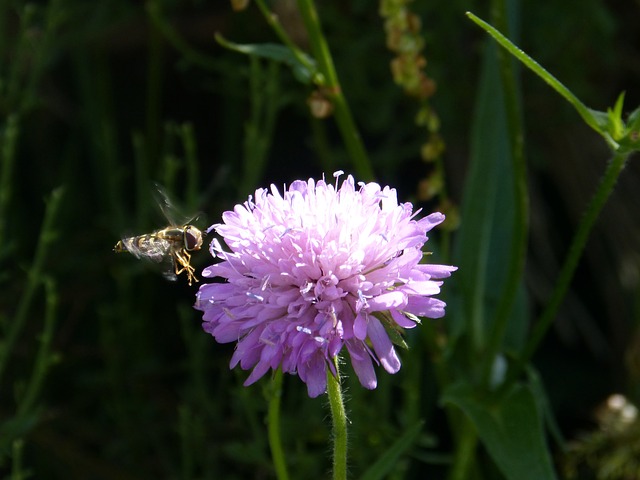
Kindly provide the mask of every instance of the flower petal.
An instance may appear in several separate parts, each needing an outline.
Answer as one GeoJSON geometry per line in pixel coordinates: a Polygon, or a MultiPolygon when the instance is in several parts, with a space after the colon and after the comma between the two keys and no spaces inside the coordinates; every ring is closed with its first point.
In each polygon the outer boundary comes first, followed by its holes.
{"type": "Polygon", "coordinates": [[[446,303],[438,299],[431,297],[427,297],[411,296],[405,310],[418,316],[422,316],[432,318],[441,318],[445,313],[446,303]]]}
{"type": "Polygon", "coordinates": [[[350,355],[352,365],[361,385],[368,389],[375,389],[377,385],[377,380],[370,355],[360,341],[351,341],[346,343],[346,345],[350,355]]]}
{"type": "Polygon", "coordinates": [[[389,337],[381,323],[377,318],[370,316],[368,323],[368,335],[372,343],[375,352],[381,364],[386,371],[390,373],[395,373],[400,370],[401,363],[389,338],[389,337]]]}
{"type": "Polygon", "coordinates": [[[203,278],[221,277],[225,282],[200,285],[195,308],[203,312],[203,329],[221,343],[238,342],[229,365],[251,371],[244,384],[254,383],[271,369],[281,368],[285,372],[297,375],[306,384],[310,397],[316,397],[326,391],[328,374],[334,373],[333,362],[345,345],[360,383],[371,390],[377,386],[374,362],[390,373],[398,372],[401,364],[382,322],[371,313],[386,311],[400,328],[412,328],[417,324],[406,315],[440,318],[444,313],[445,303],[433,296],[439,294],[442,283],[457,267],[421,263],[427,232],[444,220],[444,215],[437,212],[418,220],[412,204],[399,202],[396,189],[374,183],[358,183],[349,175],[340,183],[337,171],[335,184],[320,180],[295,181],[281,192],[272,184],[269,189],[259,188],[248,200],[222,215],[222,222],[211,226],[222,239],[213,239],[209,250],[216,262],[203,270],[203,278]]]}
{"type": "Polygon", "coordinates": [[[356,316],[354,323],[353,332],[354,330],[354,336],[359,340],[365,340],[367,333],[367,320],[364,311],[356,316]]]}

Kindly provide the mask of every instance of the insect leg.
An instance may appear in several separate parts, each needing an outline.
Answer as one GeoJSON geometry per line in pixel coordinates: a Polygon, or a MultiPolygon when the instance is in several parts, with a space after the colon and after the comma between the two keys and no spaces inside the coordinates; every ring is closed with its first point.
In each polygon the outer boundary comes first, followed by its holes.
{"type": "Polygon", "coordinates": [[[188,279],[189,285],[191,285],[193,281],[198,282],[197,278],[194,274],[196,269],[192,266],[190,264],[191,255],[184,249],[181,249],[173,252],[173,256],[176,276],[183,272],[186,272],[188,279]]]}

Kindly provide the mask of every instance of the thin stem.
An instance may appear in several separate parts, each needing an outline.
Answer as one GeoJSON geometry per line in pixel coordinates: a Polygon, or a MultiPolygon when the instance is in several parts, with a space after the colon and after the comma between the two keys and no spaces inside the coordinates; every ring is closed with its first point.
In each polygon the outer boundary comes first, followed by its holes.
{"type": "Polygon", "coordinates": [[[195,464],[194,457],[194,450],[193,446],[194,442],[193,437],[193,430],[192,425],[194,422],[190,409],[185,405],[180,406],[178,411],[179,417],[179,421],[178,425],[181,451],[181,463],[182,479],[189,479],[194,477],[195,464]]]}
{"type": "Polygon", "coordinates": [[[318,63],[318,67],[325,80],[324,90],[327,95],[332,100],[336,121],[347,150],[359,177],[363,180],[373,180],[374,172],[348,105],[342,91],[327,42],[323,34],[318,15],[313,0],[296,0],[306,28],[314,57],[318,63]]]}
{"type": "MultiPolygon", "coordinates": [[[[445,403],[444,409],[455,443],[455,458],[448,474],[448,480],[464,480],[470,477],[469,472],[473,468],[478,437],[474,425],[459,408],[449,403],[445,403]]],[[[431,322],[425,322],[423,330],[427,348],[431,356],[431,362],[439,389],[443,390],[452,383],[451,375],[448,362],[444,356],[443,348],[439,344],[435,324],[431,322]]]]}
{"type": "Polygon", "coordinates": [[[239,191],[250,191],[255,190],[263,175],[267,161],[277,115],[279,108],[281,95],[279,93],[279,65],[273,61],[264,64],[257,56],[250,56],[251,73],[250,80],[250,90],[251,118],[245,126],[245,133],[243,145],[244,154],[243,165],[243,173],[239,191]]]}
{"type": "Polygon", "coordinates": [[[478,438],[475,428],[471,420],[464,416],[457,418],[461,422],[460,429],[460,434],[457,440],[457,444],[456,453],[453,465],[449,472],[448,480],[465,480],[471,477],[470,473],[474,462],[476,449],[478,438]]]}
{"type": "Polygon", "coordinates": [[[24,480],[27,476],[23,466],[24,450],[25,442],[23,438],[19,438],[12,442],[12,454],[11,458],[12,464],[11,476],[7,478],[9,478],[12,480],[24,480]]]}
{"type": "Polygon", "coordinates": [[[334,363],[336,372],[335,377],[329,369],[327,374],[328,378],[328,394],[333,426],[333,480],[346,480],[347,476],[347,420],[343,397],[341,390],[338,357],[334,357],[334,363]]]}
{"type": "Polygon", "coordinates": [[[283,373],[281,369],[277,369],[272,380],[268,411],[268,433],[270,449],[276,473],[278,480],[287,480],[289,479],[284,452],[282,447],[280,429],[280,413],[282,390],[283,373]]]}
{"type": "Polygon", "coordinates": [[[256,3],[268,24],[274,31],[282,43],[290,49],[300,63],[311,71],[314,70],[314,65],[310,63],[309,59],[292,40],[282,26],[277,15],[269,10],[264,0],[256,0],[256,3]]]}
{"type": "MultiPolygon", "coordinates": [[[[496,312],[495,323],[488,342],[483,371],[483,381],[488,384],[495,359],[500,350],[509,321],[511,312],[525,267],[528,233],[529,202],[528,198],[526,161],[524,153],[524,144],[523,123],[512,60],[505,50],[499,48],[498,52],[502,84],[503,86],[513,173],[514,224],[510,252],[509,266],[505,283],[496,312]]],[[[507,16],[505,0],[493,0],[493,11],[494,21],[502,31],[507,31],[507,16]]]]}
{"type": "Polygon", "coordinates": [[[162,34],[167,42],[181,54],[185,60],[206,70],[213,72],[224,73],[224,68],[213,58],[208,54],[199,51],[195,49],[183,38],[163,16],[162,8],[157,0],[150,0],[146,3],[145,7],[151,21],[154,25],[162,34]]]}
{"type": "Polygon", "coordinates": [[[616,153],[610,162],[600,183],[589,205],[573,239],[550,300],[534,328],[519,360],[509,379],[511,381],[515,380],[530,359],[555,318],[558,310],[572,279],[590,233],[604,205],[611,194],[619,176],[625,165],[629,154],[621,153],[616,153]]]}
{"type": "Polygon", "coordinates": [[[63,189],[59,188],[53,191],[47,205],[40,235],[36,249],[33,262],[29,271],[25,290],[18,303],[16,313],[5,338],[0,347],[0,380],[7,365],[9,357],[13,350],[14,345],[23,329],[27,318],[27,314],[32,302],[36,289],[42,280],[42,273],[45,260],[49,251],[49,247],[55,238],[54,227],[54,220],[58,211],[63,195],[63,189]]]}
{"type": "MultiPolygon", "coordinates": [[[[15,150],[19,133],[19,117],[15,113],[8,116],[4,126],[4,131],[0,132],[0,139],[3,143],[0,147],[0,245],[6,245],[5,240],[5,234],[7,226],[7,214],[12,193],[13,177],[13,170],[15,163],[15,150]]],[[[0,255],[1,260],[6,253],[0,255]]]]}
{"type": "Polygon", "coordinates": [[[178,126],[178,131],[182,141],[182,145],[184,152],[186,172],[186,203],[191,210],[199,203],[199,192],[198,181],[201,177],[199,174],[199,167],[197,145],[193,124],[186,122],[178,126]]]}
{"type": "Polygon", "coordinates": [[[18,416],[28,414],[34,406],[40,392],[44,380],[54,358],[51,352],[51,347],[56,317],[58,298],[54,282],[51,278],[45,277],[44,282],[46,303],[44,327],[40,338],[40,342],[33,371],[24,394],[20,402],[17,412],[18,416]]]}

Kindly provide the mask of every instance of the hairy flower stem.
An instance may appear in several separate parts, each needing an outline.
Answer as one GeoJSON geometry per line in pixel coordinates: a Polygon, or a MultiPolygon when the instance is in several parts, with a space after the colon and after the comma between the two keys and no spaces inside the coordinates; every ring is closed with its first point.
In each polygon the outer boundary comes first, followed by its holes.
{"type": "Polygon", "coordinates": [[[517,364],[505,385],[505,390],[510,383],[516,379],[532,356],[554,319],[572,279],[590,233],[604,205],[611,194],[619,176],[624,168],[629,154],[616,152],[608,166],[598,188],[586,210],[583,218],[574,237],[559,275],[558,281],[545,309],[536,323],[517,364]]]}
{"type": "Polygon", "coordinates": [[[313,0],[297,0],[298,7],[303,19],[309,38],[314,57],[318,63],[318,67],[324,78],[325,82],[323,86],[327,94],[332,101],[334,108],[334,113],[338,127],[348,152],[352,160],[358,176],[365,180],[374,180],[374,173],[366,151],[348,105],[342,91],[327,42],[323,34],[318,15],[313,0]]]}
{"type": "Polygon", "coordinates": [[[336,372],[335,376],[328,369],[328,394],[333,426],[333,480],[346,480],[347,476],[347,421],[343,398],[341,390],[338,358],[335,356],[334,361],[336,372]]]}
{"type": "Polygon", "coordinates": [[[275,371],[272,381],[269,401],[268,414],[268,435],[270,448],[276,474],[278,480],[288,480],[289,478],[284,454],[281,442],[280,427],[280,413],[283,373],[280,368],[275,371]]]}

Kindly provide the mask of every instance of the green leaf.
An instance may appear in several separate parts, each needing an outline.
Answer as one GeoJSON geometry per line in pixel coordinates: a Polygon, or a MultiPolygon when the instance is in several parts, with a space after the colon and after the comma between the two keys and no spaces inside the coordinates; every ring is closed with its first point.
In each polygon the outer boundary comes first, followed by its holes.
{"type": "Polygon", "coordinates": [[[529,366],[527,369],[528,382],[534,395],[538,408],[542,415],[546,426],[553,440],[564,449],[565,441],[560,429],[557,423],[549,400],[544,385],[540,376],[533,366],[529,366]]]}
{"type": "Polygon", "coordinates": [[[640,150],[640,106],[628,115],[627,123],[624,127],[624,137],[619,141],[620,145],[621,151],[631,152],[640,150]]]}
{"type": "Polygon", "coordinates": [[[403,435],[394,442],[391,446],[376,462],[372,464],[362,476],[360,480],[376,480],[386,478],[393,469],[401,455],[408,451],[413,445],[421,432],[424,425],[424,421],[420,421],[407,429],[403,435]]]}
{"type": "Polygon", "coordinates": [[[628,128],[632,130],[636,130],[636,131],[640,129],[640,107],[637,107],[630,115],[629,113],[628,122],[628,128]]]}
{"type": "Polygon", "coordinates": [[[625,127],[623,119],[622,121],[623,106],[625,93],[623,91],[619,96],[617,100],[613,109],[608,109],[607,113],[608,117],[608,129],[614,140],[618,141],[622,139],[625,133],[625,127]]]}
{"type": "Polygon", "coordinates": [[[518,480],[552,480],[557,478],[548,451],[543,426],[542,416],[532,392],[527,386],[516,385],[499,403],[488,397],[481,397],[470,384],[456,384],[443,393],[442,401],[456,406],[462,410],[474,424],[483,443],[490,455],[507,479],[518,480]]]}
{"type": "Polygon", "coordinates": [[[404,331],[392,318],[388,311],[381,311],[379,312],[374,312],[371,314],[379,320],[380,320],[385,330],[393,344],[401,348],[405,349],[409,348],[403,336],[404,331]]]}
{"type": "Polygon", "coordinates": [[[532,58],[514,44],[496,29],[470,12],[465,14],[475,23],[483,29],[496,40],[499,44],[547,83],[572,105],[587,124],[597,132],[603,136],[607,142],[613,149],[617,149],[618,145],[608,130],[609,123],[607,113],[590,109],[579,100],[570,90],[532,58]]]}
{"type": "Polygon", "coordinates": [[[317,69],[315,61],[308,55],[300,51],[295,52],[284,45],[268,43],[260,44],[238,44],[225,39],[222,35],[216,32],[215,37],[217,42],[224,47],[237,52],[252,56],[273,60],[287,65],[291,68],[295,78],[307,86],[314,83],[319,83],[319,73],[317,69]]]}
{"type": "Polygon", "coordinates": [[[475,351],[482,351],[506,278],[514,225],[514,193],[512,159],[503,95],[497,61],[496,45],[488,42],[483,56],[484,61],[474,113],[471,144],[471,157],[465,185],[461,211],[462,221],[454,251],[454,264],[460,267],[455,276],[461,291],[461,298],[452,302],[449,317],[451,322],[466,321],[453,325],[459,334],[466,332],[471,334],[475,351]]]}

